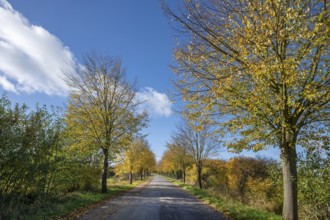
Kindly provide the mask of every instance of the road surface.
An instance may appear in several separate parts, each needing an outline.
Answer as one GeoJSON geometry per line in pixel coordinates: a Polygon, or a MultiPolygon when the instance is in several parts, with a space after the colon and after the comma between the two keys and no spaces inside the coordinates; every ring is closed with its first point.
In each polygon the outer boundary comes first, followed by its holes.
{"type": "Polygon", "coordinates": [[[172,184],[161,176],[156,175],[150,183],[150,184],[139,190],[133,190],[120,197],[110,200],[99,208],[95,209],[78,219],[81,220],[93,219],[98,220],[102,219],[117,220],[173,220],[210,220],[215,219],[220,220],[224,220],[225,218],[210,207],[204,204],[199,200],[182,189],[172,184]]]}

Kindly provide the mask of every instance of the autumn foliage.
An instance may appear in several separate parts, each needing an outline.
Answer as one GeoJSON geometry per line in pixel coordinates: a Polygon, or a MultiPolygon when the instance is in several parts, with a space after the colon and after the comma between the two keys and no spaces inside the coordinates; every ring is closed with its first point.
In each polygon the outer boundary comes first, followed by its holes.
{"type": "MultiPolygon", "coordinates": [[[[272,159],[264,158],[238,157],[234,157],[228,160],[210,159],[205,160],[203,170],[202,177],[204,189],[214,196],[225,201],[235,201],[278,214],[281,214],[282,210],[283,193],[281,168],[279,162],[272,159]]],[[[319,150],[312,153],[306,154],[302,154],[299,160],[298,173],[300,180],[300,191],[298,192],[300,208],[299,215],[301,219],[325,219],[329,214],[327,210],[327,204],[330,200],[328,192],[329,188],[327,183],[330,179],[329,165],[330,159],[329,155],[322,158],[319,150]]],[[[179,165],[174,163],[168,155],[170,151],[166,151],[158,167],[158,171],[173,178],[182,179],[182,170],[179,165]]],[[[197,170],[195,165],[191,164],[186,171],[186,183],[197,186],[198,182],[196,176],[197,170]]]]}
{"type": "Polygon", "coordinates": [[[151,175],[151,172],[155,169],[156,161],[154,153],[150,150],[150,146],[146,140],[142,138],[135,138],[125,149],[122,154],[118,155],[119,162],[115,166],[115,175],[121,175],[128,176],[129,182],[132,185],[133,178],[138,176],[141,180],[147,176],[151,175]]]}
{"type": "Polygon", "coordinates": [[[236,150],[251,149],[256,151],[270,147],[277,147],[281,153],[280,157],[283,177],[283,219],[298,219],[298,202],[297,149],[300,140],[306,137],[311,130],[315,133],[323,133],[326,137],[329,133],[330,76],[329,71],[329,2],[318,0],[263,0],[259,1],[239,0],[207,0],[203,1],[195,0],[184,0],[177,4],[178,8],[173,7],[173,3],[163,4],[164,10],[173,22],[174,27],[182,33],[187,33],[187,37],[181,38],[174,53],[177,64],[173,69],[176,76],[174,83],[175,87],[185,103],[183,112],[193,122],[203,124],[199,117],[206,118],[218,128],[219,134],[225,135],[229,140],[227,146],[236,150]]]}

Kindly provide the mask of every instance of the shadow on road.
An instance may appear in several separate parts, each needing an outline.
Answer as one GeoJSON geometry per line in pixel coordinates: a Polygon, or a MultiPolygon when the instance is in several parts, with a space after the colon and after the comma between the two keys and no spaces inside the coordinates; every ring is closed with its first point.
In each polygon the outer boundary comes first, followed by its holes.
{"type": "Polygon", "coordinates": [[[177,187],[162,177],[155,175],[151,183],[139,191],[132,191],[119,198],[111,200],[105,205],[81,218],[79,219],[98,219],[127,220],[159,220],[166,220],[170,219],[181,220],[210,220],[214,219],[221,220],[227,219],[210,207],[204,204],[193,196],[180,188],[177,187]]]}

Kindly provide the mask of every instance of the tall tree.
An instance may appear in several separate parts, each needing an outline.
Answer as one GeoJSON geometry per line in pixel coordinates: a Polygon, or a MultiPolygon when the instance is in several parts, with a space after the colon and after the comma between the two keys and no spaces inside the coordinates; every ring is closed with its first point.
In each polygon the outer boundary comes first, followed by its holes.
{"type": "Polygon", "coordinates": [[[135,98],[135,90],[132,84],[127,81],[120,60],[111,57],[98,55],[94,53],[86,56],[84,60],[84,65],[74,74],[68,75],[68,84],[71,88],[67,113],[67,123],[71,130],[72,135],[76,136],[78,144],[85,148],[91,147],[102,151],[104,157],[103,162],[102,187],[102,192],[107,192],[107,178],[110,156],[112,156],[120,150],[130,138],[129,137],[138,132],[145,125],[147,117],[145,113],[139,114],[136,110],[138,103],[135,98]]]}
{"type": "Polygon", "coordinates": [[[203,161],[217,155],[219,147],[219,142],[215,140],[212,136],[212,130],[208,124],[203,124],[197,127],[193,126],[191,123],[185,120],[178,126],[175,136],[175,140],[176,144],[180,146],[184,146],[188,151],[192,158],[196,166],[197,170],[197,175],[198,183],[201,190],[202,188],[202,177],[203,161]]]}
{"type": "Polygon", "coordinates": [[[171,18],[177,21],[180,25],[190,36],[189,40],[176,50],[175,55],[179,65],[176,71],[178,78],[176,85],[185,100],[189,102],[187,109],[191,116],[195,114],[207,114],[224,130],[235,134],[236,139],[231,146],[239,149],[246,148],[259,150],[267,146],[278,146],[281,152],[284,192],[283,219],[298,219],[297,190],[296,145],[303,130],[325,128],[329,119],[330,84],[329,67],[329,13],[327,0],[263,0],[259,1],[241,0],[207,0],[203,1],[191,0],[184,0],[177,12],[164,3],[164,9],[171,18]]]}

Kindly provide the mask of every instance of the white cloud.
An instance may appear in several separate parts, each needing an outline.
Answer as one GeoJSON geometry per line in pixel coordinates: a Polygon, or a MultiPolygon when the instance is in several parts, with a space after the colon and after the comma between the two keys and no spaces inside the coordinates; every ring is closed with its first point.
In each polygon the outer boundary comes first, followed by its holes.
{"type": "Polygon", "coordinates": [[[5,90],[17,93],[17,91],[14,84],[13,85],[10,81],[9,82],[5,76],[1,76],[0,74],[0,84],[5,90]]]}
{"type": "Polygon", "coordinates": [[[173,113],[172,110],[172,103],[169,99],[167,95],[159,92],[149,87],[147,87],[137,92],[136,97],[138,101],[142,102],[142,103],[140,107],[141,109],[139,110],[147,110],[152,117],[156,117],[163,116],[167,117],[171,115],[173,113]]]}
{"type": "Polygon", "coordinates": [[[0,85],[6,90],[17,92],[21,92],[32,93],[39,92],[51,95],[67,95],[68,88],[64,81],[64,73],[71,73],[74,69],[74,59],[73,55],[67,47],[65,47],[61,41],[42,27],[30,24],[28,20],[21,14],[13,9],[11,5],[5,0],[0,0],[0,85]]]}

